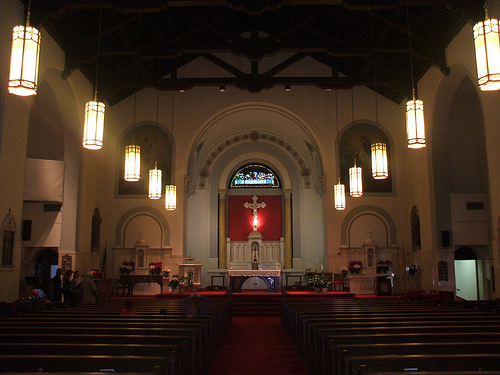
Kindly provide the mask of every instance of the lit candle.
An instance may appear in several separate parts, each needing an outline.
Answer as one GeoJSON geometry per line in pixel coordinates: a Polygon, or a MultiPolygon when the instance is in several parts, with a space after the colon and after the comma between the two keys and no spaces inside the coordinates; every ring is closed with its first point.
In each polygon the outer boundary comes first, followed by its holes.
{"type": "Polygon", "coordinates": [[[230,270],[232,270],[232,263],[230,263],[230,270]]]}
{"type": "Polygon", "coordinates": [[[279,270],[279,263],[277,263],[276,266],[276,270],[279,270]]]}

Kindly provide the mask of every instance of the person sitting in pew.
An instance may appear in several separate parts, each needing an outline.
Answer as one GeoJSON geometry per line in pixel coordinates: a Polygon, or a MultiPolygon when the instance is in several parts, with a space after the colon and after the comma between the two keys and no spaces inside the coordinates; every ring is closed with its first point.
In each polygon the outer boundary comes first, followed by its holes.
{"type": "Polygon", "coordinates": [[[125,308],[122,312],[121,314],[124,315],[137,315],[137,311],[132,307],[133,305],[132,300],[128,299],[126,300],[125,301],[125,308]]]}
{"type": "Polygon", "coordinates": [[[181,303],[186,313],[188,318],[192,318],[201,316],[205,316],[211,303],[210,299],[204,296],[199,295],[195,292],[190,296],[182,300],[181,303]]]}

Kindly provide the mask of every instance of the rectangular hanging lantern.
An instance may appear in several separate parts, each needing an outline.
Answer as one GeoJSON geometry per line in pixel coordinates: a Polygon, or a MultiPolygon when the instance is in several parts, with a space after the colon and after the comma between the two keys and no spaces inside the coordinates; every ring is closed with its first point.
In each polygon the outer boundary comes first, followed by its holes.
{"type": "Polygon", "coordinates": [[[36,95],[38,74],[39,57],[41,37],[40,33],[36,28],[29,26],[25,27],[20,25],[13,28],[13,35],[10,72],[8,89],[9,93],[20,96],[27,96],[36,95]]]}
{"type": "Polygon", "coordinates": [[[83,147],[92,150],[97,150],[102,148],[103,144],[103,132],[104,126],[105,108],[105,104],[101,102],[94,101],[86,102],[85,109],[84,130],[84,134],[83,147]]]}
{"type": "Polygon", "coordinates": [[[127,181],[139,181],[140,177],[140,146],[136,145],[128,145],[125,149],[125,172],[124,179],[127,181]]]}
{"type": "Polygon", "coordinates": [[[497,19],[485,19],[485,20],[474,25],[473,32],[476,56],[476,60],[478,79],[478,85],[481,90],[486,91],[494,91],[500,89],[500,44],[499,23],[497,19]]]}
{"type": "Polygon", "coordinates": [[[406,114],[407,136],[407,142],[408,148],[416,148],[414,149],[422,148],[426,146],[425,141],[425,133],[424,114],[423,101],[414,99],[410,100],[406,103],[406,114]]]}
{"type": "Polygon", "coordinates": [[[334,197],[335,209],[339,210],[343,210],[346,208],[345,195],[345,185],[340,183],[340,179],[338,184],[334,185],[334,197]]]}
{"type": "Polygon", "coordinates": [[[155,168],[151,170],[149,170],[149,198],[152,199],[159,199],[161,198],[162,190],[162,171],[156,168],[156,162],[155,164],[155,168]]]}
{"type": "Polygon", "coordinates": [[[356,198],[356,197],[360,197],[363,195],[362,180],[362,168],[356,166],[356,162],[355,160],[354,165],[354,166],[349,169],[350,194],[350,196],[356,198]]]}
{"type": "Polygon", "coordinates": [[[176,186],[174,185],[166,185],[165,194],[165,206],[166,210],[175,210],[176,208],[176,186]]]}
{"type": "Polygon", "coordinates": [[[385,143],[381,142],[376,142],[371,145],[372,172],[372,177],[375,179],[384,179],[388,178],[388,166],[387,151],[387,147],[385,143]]]}

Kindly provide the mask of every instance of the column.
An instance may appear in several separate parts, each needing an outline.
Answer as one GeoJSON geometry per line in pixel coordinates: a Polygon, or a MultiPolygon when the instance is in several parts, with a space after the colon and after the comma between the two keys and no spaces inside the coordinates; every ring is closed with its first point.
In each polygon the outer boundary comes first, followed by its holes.
{"type": "Polygon", "coordinates": [[[219,269],[223,269],[227,268],[227,262],[226,239],[226,193],[219,193],[219,226],[218,230],[219,234],[218,241],[218,261],[219,259],[218,265],[219,269]]]}
{"type": "Polygon", "coordinates": [[[289,269],[293,268],[292,259],[292,231],[291,208],[291,193],[284,193],[285,205],[285,263],[284,268],[289,269]]]}

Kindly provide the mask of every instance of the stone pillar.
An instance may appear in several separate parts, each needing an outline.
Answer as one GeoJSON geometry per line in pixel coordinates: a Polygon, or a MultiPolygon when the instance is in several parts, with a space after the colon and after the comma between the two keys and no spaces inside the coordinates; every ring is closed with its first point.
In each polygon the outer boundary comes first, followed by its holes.
{"type": "Polygon", "coordinates": [[[291,203],[291,193],[284,193],[285,203],[285,261],[284,268],[289,269],[293,268],[292,257],[292,236],[291,203]]]}
{"type": "Polygon", "coordinates": [[[219,226],[218,230],[219,234],[218,241],[218,265],[219,269],[223,269],[227,268],[227,259],[226,236],[226,193],[219,193],[219,226]]]}

